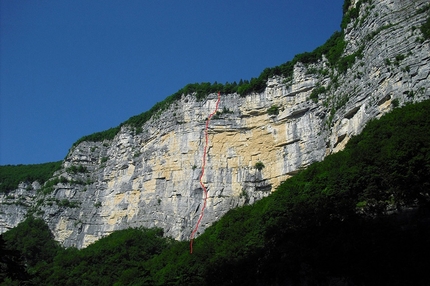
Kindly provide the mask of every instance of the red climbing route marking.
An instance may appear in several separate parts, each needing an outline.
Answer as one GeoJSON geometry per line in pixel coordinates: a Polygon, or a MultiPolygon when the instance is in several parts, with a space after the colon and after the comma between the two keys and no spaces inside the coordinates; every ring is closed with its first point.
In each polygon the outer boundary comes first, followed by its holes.
{"type": "Polygon", "coordinates": [[[194,252],[193,251],[193,241],[196,233],[202,220],[207,201],[208,193],[206,186],[203,184],[202,179],[204,174],[206,163],[206,159],[208,143],[208,129],[209,123],[213,115],[216,114],[220,100],[220,92],[218,92],[218,98],[216,104],[215,110],[209,115],[206,121],[205,130],[204,129],[205,137],[205,142],[202,161],[202,167],[200,176],[199,180],[204,194],[203,205],[200,213],[199,218],[195,227],[191,234],[190,241],[190,253],[194,252]]]}

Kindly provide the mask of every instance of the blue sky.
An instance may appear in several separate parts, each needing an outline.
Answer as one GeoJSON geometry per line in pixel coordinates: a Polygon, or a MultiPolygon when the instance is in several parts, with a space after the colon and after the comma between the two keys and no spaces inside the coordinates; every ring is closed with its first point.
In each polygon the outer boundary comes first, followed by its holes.
{"type": "Polygon", "coordinates": [[[252,0],[182,1],[166,0],[148,1],[77,0],[73,1],[55,0],[48,1],[0,0],[0,165],[13,164],[32,164],[63,160],[74,141],[83,136],[117,126],[132,116],[142,113],[189,83],[204,82],[231,82],[258,76],[264,68],[276,66],[292,59],[295,54],[310,51],[324,43],[340,27],[343,0],[276,0],[260,1],[252,0]]]}

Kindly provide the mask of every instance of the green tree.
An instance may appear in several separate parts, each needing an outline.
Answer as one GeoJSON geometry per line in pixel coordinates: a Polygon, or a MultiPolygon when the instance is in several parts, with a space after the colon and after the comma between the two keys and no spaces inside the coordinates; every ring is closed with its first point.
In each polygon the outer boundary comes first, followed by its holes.
{"type": "MultiPolygon", "coordinates": [[[[58,243],[54,240],[53,236],[48,227],[43,220],[30,216],[16,227],[4,233],[3,236],[5,243],[5,247],[6,251],[15,255],[19,254],[18,266],[22,269],[22,261],[25,266],[25,271],[18,278],[21,285],[29,279],[29,285],[41,285],[41,275],[49,266],[61,248],[58,243]]],[[[13,281],[13,279],[17,278],[12,275],[7,277],[13,281]]]]}
{"type": "Polygon", "coordinates": [[[430,39],[430,14],[429,12],[429,16],[426,21],[421,27],[420,29],[424,37],[424,39],[430,39]]]}

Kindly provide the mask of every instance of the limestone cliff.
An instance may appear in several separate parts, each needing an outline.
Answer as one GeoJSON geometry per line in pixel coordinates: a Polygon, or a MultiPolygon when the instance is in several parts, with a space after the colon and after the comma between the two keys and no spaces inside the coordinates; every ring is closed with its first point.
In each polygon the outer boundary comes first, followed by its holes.
{"type": "MultiPolygon", "coordinates": [[[[207,162],[203,180],[209,191],[207,206],[199,231],[201,232],[231,208],[249,204],[270,194],[278,185],[301,169],[344,147],[349,138],[360,132],[368,121],[389,111],[395,106],[430,99],[430,40],[423,41],[419,27],[426,21],[428,14],[424,8],[428,1],[378,0],[359,5],[359,17],[345,27],[346,48],[343,56],[360,54],[345,72],[330,68],[324,56],[317,64],[295,64],[293,78],[274,77],[268,80],[265,91],[243,96],[236,94],[222,94],[218,113],[210,120],[207,162]],[[256,168],[257,161],[263,163],[264,169],[256,168]]],[[[101,142],[83,142],[72,148],[63,163],[61,170],[55,174],[57,181],[52,187],[39,190],[40,186],[21,186],[14,192],[1,196],[0,232],[14,227],[28,211],[42,217],[48,224],[58,240],[65,246],[83,247],[116,230],[139,226],[164,228],[166,235],[182,240],[188,239],[198,218],[203,196],[199,181],[203,153],[205,120],[215,107],[217,96],[211,93],[204,101],[198,101],[194,95],[185,95],[170,106],[168,110],[151,118],[142,128],[143,132],[124,126],[113,140],[101,142]]],[[[360,1],[352,1],[352,8],[360,1]]]]}

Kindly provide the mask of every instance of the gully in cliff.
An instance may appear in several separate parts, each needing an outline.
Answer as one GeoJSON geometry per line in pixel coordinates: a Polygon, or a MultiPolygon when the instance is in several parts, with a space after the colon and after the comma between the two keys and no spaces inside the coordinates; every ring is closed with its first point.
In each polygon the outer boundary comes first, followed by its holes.
{"type": "Polygon", "coordinates": [[[202,161],[202,167],[200,176],[199,180],[204,194],[203,206],[200,213],[199,218],[195,227],[191,234],[190,241],[190,253],[194,252],[193,251],[193,241],[200,224],[203,217],[208,195],[208,191],[205,185],[203,184],[202,179],[204,174],[206,162],[207,149],[208,145],[208,127],[211,119],[213,115],[217,112],[220,100],[220,92],[218,92],[218,98],[216,104],[215,110],[209,115],[206,121],[205,130],[204,129],[205,137],[205,142],[202,161]]]}

